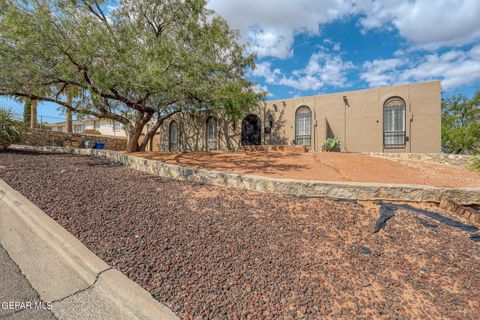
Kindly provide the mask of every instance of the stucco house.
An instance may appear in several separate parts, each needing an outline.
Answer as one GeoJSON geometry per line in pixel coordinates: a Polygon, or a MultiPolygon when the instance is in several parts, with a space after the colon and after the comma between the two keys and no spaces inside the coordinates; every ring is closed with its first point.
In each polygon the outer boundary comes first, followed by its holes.
{"type": "MultiPolygon", "coordinates": [[[[106,119],[88,118],[77,120],[73,121],[73,129],[72,127],[74,133],[82,133],[86,130],[95,130],[99,131],[102,135],[120,137],[126,137],[126,132],[124,129],[122,124],[117,121],[114,121],[106,119]]],[[[48,124],[52,131],[66,132],[66,122],[59,122],[57,123],[48,124]]]]}
{"type": "Polygon", "coordinates": [[[341,150],[348,152],[390,152],[441,153],[441,87],[440,80],[403,85],[280,100],[269,101],[260,106],[249,109],[241,120],[232,122],[222,115],[203,112],[177,114],[164,124],[150,142],[148,149],[154,151],[186,152],[201,151],[235,150],[242,146],[257,145],[301,145],[318,152],[327,138],[338,138],[341,143],[341,150]]]}

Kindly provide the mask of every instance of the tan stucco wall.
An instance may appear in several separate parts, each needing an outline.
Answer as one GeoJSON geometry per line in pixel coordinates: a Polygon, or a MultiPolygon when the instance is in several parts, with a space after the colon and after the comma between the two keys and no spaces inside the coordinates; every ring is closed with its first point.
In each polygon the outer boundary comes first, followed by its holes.
{"type": "MultiPolygon", "coordinates": [[[[298,108],[306,106],[312,110],[312,150],[319,151],[327,136],[332,136],[339,138],[342,146],[342,151],[353,152],[394,152],[437,153],[441,152],[441,89],[440,80],[389,87],[336,93],[314,96],[271,101],[266,102],[261,106],[245,112],[245,116],[252,113],[258,115],[264,128],[267,114],[271,113],[275,119],[271,134],[264,134],[262,129],[262,143],[269,145],[293,145],[295,141],[295,114],[298,108]],[[383,109],[385,101],[393,97],[399,97],[406,102],[406,134],[408,140],[404,149],[383,149],[383,109]],[[344,95],[348,101],[348,107],[344,102],[344,95]]],[[[178,121],[180,128],[180,151],[205,151],[206,140],[205,135],[206,119],[213,114],[206,112],[192,114],[183,114],[173,117],[171,121],[178,121]]],[[[234,150],[239,147],[241,134],[241,119],[235,126],[224,117],[217,114],[218,124],[219,150],[234,150]]],[[[163,125],[153,142],[153,150],[168,151],[168,135],[169,121],[163,125]]]]}

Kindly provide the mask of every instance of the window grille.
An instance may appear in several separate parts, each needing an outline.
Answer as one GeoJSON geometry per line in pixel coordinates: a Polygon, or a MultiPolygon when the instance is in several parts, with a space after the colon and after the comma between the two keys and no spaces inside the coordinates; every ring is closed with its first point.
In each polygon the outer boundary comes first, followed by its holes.
{"type": "Polygon", "coordinates": [[[178,125],[176,121],[172,121],[170,124],[169,131],[169,150],[172,152],[177,152],[178,150],[178,125]]]}
{"type": "Polygon", "coordinates": [[[384,148],[389,149],[393,149],[404,148],[406,140],[406,133],[405,112],[406,108],[405,103],[402,99],[398,98],[392,98],[387,101],[384,106],[384,148]]]}
{"type": "Polygon", "coordinates": [[[312,117],[311,110],[305,106],[298,109],[296,113],[296,137],[295,141],[296,145],[311,146],[311,137],[312,117]]]}
{"type": "Polygon", "coordinates": [[[206,126],[207,140],[207,151],[214,151],[218,149],[218,137],[217,124],[217,120],[213,117],[209,117],[207,120],[206,126]]]}

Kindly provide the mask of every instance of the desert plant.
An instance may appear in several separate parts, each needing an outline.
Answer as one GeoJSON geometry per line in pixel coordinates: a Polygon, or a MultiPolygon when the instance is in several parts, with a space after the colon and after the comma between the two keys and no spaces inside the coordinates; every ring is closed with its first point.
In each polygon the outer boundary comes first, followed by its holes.
{"type": "Polygon", "coordinates": [[[93,129],[86,129],[88,130],[84,130],[83,134],[99,135],[102,135],[101,132],[97,131],[99,130],[93,129]]]}
{"type": "Polygon", "coordinates": [[[471,170],[475,171],[480,172],[480,157],[476,157],[478,158],[475,158],[472,162],[469,167],[470,167],[471,170]]]}
{"type": "Polygon", "coordinates": [[[341,146],[340,141],[338,138],[328,138],[325,142],[322,147],[322,151],[324,151],[329,152],[338,150],[340,147],[341,146]]]}
{"type": "Polygon", "coordinates": [[[20,142],[22,133],[21,130],[21,125],[16,121],[14,119],[10,110],[8,109],[0,109],[0,150],[4,150],[12,144],[20,142]]]}

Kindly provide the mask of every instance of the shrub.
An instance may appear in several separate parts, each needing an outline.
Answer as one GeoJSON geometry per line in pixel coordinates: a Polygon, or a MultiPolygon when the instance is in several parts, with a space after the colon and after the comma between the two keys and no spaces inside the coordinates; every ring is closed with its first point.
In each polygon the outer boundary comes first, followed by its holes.
{"type": "Polygon", "coordinates": [[[322,151],[330,152],[333,151],[339,151],[341,146],[340,141],[338,138],[328,138],[325,142],[322,147],[322,151]]]}
{"type": "Polygon", "coordinates": [[[98,135],[102,135],[101,132],[97,131],[99,130],[91,129],[87,129],[86,131],[85,129],[83,133],[85,134],[98,135]]]}
{"type": "Polygon", "coordinates": [[[474,159],[470,165],[470,169],[474,171],[480,172],[480,157],[478,157],[474,159]]]}
{"type": "Polygon", "coordinates": [[[10,110],[8,109],[0,109],[0,150],[4,150],[12,144],[19,143],[21,139],[22,133],[21,125],[16,121],[14,119],[10,110]]]}

